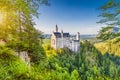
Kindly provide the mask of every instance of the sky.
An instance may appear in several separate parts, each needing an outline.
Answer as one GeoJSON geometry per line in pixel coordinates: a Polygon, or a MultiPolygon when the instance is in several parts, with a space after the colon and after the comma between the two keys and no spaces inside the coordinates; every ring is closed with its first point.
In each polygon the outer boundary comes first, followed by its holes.
{"type": "Polygon", "coordinates": [[[49,34],[56,30],[55,29],[56,24],[58,25],[59,31],[63,30],[63,32],[68,32],[72,34],[74,34],[78,32],[80,32],[82,34],[97,34],[100,29],[105,25],[101,24],[97,24],[96,21],[97,23],[100,19],[101,18],[97,16],[100,15],[101,11],[97,9],[101,6],[106,2],[109,0],[49,0],[50,6],[46,6],[44,5],[40,6],[39,13],[40,13],[39,18],[35,18],[35,23],[36,23],[35,27],[40,30],[46,34],[49,34]]]}

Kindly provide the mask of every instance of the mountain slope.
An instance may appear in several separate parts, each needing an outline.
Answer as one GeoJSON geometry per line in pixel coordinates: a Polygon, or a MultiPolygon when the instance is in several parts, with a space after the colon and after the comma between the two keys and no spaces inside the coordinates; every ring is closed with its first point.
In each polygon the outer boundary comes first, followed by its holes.
{"type": "Polygon", "coordinates": [[[120,56],[120,37],[118,37],[111,40],[108,40],[104,42],[100,42],[93,45],[103,54],[104,54],[108,52],[108,53],[113,54],[119,56],[120,56]]]}

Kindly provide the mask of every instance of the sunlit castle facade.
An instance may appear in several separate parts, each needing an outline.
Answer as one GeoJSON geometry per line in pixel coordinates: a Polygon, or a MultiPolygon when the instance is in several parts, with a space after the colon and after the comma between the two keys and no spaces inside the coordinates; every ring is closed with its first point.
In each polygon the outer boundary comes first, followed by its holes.
{"type": "Polygon", "coordinates": [[[60,32],[58,31],[58,27],[56,24],[56,27],[55,32],[52,32],[51,41],[51,47],[55,49],[64,48],[66,47],[71,50],[75,52],[81,51],[80,50],[80,33],[78,32],[76,36],[76,39],[73,39],[70,35],[69,33],[64,33],[63,30],[60,32]]]}

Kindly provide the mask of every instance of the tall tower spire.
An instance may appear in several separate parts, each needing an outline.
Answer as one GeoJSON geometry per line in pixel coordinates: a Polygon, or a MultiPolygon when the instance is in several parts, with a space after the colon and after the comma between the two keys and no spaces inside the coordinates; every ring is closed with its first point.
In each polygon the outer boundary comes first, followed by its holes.
{"type": "Polygon", "coordinates": [[[76,40],[80,40],[80,34],[81,33],[77,32],[76,40]]]}
{"type": "Polygon", "coordinates": [[[56,32],[58,32],[58,27],[56,23],[56,32]]]}

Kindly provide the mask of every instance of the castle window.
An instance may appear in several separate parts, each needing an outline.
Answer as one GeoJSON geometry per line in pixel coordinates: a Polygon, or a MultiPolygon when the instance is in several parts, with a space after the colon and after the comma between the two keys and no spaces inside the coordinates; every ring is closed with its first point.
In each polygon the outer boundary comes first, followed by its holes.
{"type": "Polygon", "coordinates": [[[56,40],[52,39],[52,44],[55,45],[55,41],[56,40]]]}

